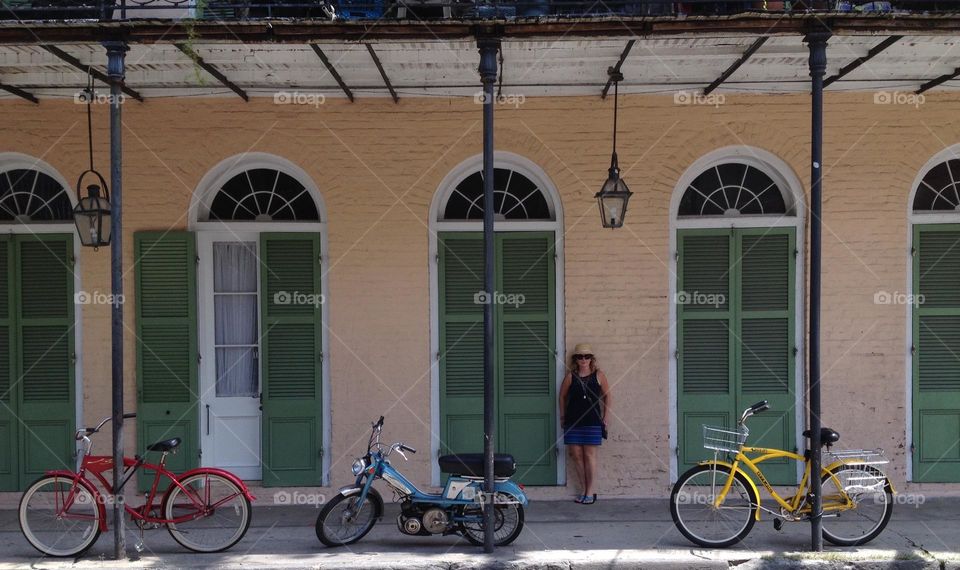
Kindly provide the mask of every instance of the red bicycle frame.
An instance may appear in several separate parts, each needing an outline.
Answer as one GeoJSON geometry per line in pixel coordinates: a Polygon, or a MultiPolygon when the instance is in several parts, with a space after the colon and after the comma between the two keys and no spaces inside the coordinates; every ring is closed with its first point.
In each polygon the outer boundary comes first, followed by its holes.
{"type": "MultiPolygon", "coordinates": [[[[243,482],[230,472],[216,468],[200,468],[187,471],[179,476],[165,469],[163,458],[159,465],[148,463],[143,460],[124,457],[124,472],[133,469],[126,477],[124,484],[136,470],[143,468],[151,469],[156,473],[145,503],[134,508],[124,504],[124,510],[134,519],[149,523],[168,524],[176,524],[205,516],[227,501],[232,500],[234,496],[228,496],[211,505],[209,495],[201,498],[193,491],[183,486],[180,481],[196,474],[214,474],[227,479],[234,483],[249,500],[253,501],[255,498],[243,482]],[[161,477],[167,477],[172,483],[163,494],[165,498],[175,486],[180,488],[191,501],[196,510],[184,516],[168,519],[151,515],[161,477]]],[[[47,475],[65,477],[73,481],[70,491],[57,508],[58,515],[68,518],[88,518],[86,515],[68,513],[75,500],[77,486],[82,485],[93,494],[100,516],[100,531],[107,531],[105,502],[102,495],[94,484],[85,476],[87,472],[91,473],[100,483],[109,496],[116,500],[116,495],[112,486],[104,475],[104,472],[111,471],[115,465],[111,456],[87,456],[83,460],[79,471],[57,470],[45,472],[47,475]]],[[[204,489],[209,494],[209,485],[205,485],[204,489]]]]}

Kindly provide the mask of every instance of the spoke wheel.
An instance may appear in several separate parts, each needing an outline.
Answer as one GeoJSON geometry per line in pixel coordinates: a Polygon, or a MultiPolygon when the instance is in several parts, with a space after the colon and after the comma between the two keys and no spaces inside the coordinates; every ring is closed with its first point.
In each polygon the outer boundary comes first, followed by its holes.
{"type": "MultiPolygon", "coordinates": [[[[505,546],[513,542],[520,534],[523,528],[525,515],[523,505],[517,503],[515,499],[509,495],[497,492],[495,500],[495,513],[494,542],[495,546],[505,546]]],[[[472,543],[479,546],[484,544],[484,524],[480,522],[466,522],[461,525],[464,536],[472,543]]],[[[483,512],[479,505],[472,505],[463,509],[463,515],[473,517],[483,517],[483,512]]]]}
{"type": "Polygon", "coordinates": [[[728,547],[739,542],[748,535],[755,523],[758,498],[753,487],[740,472],[736,473],[722,505],[715,506],[715,499],[725,485],[731,470],[725,465],[697,465],[682,475],[675,485],[670,500],[670,511],[675,524],[682,534],[697,545],[710,548],[728,547]]]}
{"type": "Polygon", "coordinates": [[[228,549],[242,539],[248,529],[251,518],[251,504],[237,484],[222,476],[214,473],[197,473],[180,481],[183,488],[171,483],[163,502],[164,519],[185,519],[179,522],[167,524],[168,531],[177,542],[188,549],[199,552],[218,552],[228,549]]]}
{"type": "Polygon", "coordinates": [[[359,494],[348,496],[337,494],[323,509],[316,520],[316,533],[319,540],[326,546],[343,546],[357,542],[371,530],[379,517],[378,506],[371,500],[370,496],[374,491],[370,489],[362,504],[358,504],[359,494]]]}
{"type": "Polygon", "coordinates": [[[19,505],[19,520],[22,532],[32,546],[46,555],[58,557],[76,556],[91,547],[100,535],[100,513],[95,491],[82,481],[75,486],[72,479],[61,476],[48,476],[37,480],[25,492],[19,505]]]}
{"type": "Polygon", "coordinates": [[[875,467],[868,465],[848,465],[839,466],[822,476],[822,495],[823,511],[822,526],[824,539],[839,546],[859,546],[869,542],[881,533],[889,521],[892,514],[893,504],[892,487],[884,474],[875,467]]]}

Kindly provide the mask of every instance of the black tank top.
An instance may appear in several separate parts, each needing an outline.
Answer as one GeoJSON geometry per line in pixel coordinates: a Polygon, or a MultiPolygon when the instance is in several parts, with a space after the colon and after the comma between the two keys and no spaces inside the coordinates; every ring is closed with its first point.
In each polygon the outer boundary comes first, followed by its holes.
{"type": "Polygon", "coordinates": [[[602,425],[600,404],[601,390],[596,371],[585,377],[578,376],[576,372],[572,372],[571,384],[567,394],[566,406],[564,419],[566,428],[575,427],[598,426],[602,425]]]}

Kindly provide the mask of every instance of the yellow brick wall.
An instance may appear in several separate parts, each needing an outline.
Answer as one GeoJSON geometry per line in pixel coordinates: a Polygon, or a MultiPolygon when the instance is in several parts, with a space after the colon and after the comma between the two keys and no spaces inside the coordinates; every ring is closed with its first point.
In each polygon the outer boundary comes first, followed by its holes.
{"type": "MultiPolygon", "coordinates": [[[[189,201],[202,176],[222,159],[248,151],[270,152],[296,163],[311,176],[323,194],[328,213],[330,359],[332,383],[333,483],[346,483],[351,459],[361,451],[371,416],[389,408],[387,436],[424,450],[405,466],[413,482],[429,482],[430,415],[429,206],[440,181],[456,165],[481,151],[481,110],[471,99],[361,99],[354,103],[331,99],[321,106],[274,105],[271,99],[160,99],[124,104],[124,233],[127,301],[125,358],[127,407],[135,407],[132,232],[146,229],[186,228],[189,201]]],[[[668,488],[671,446],[668,440],[669,224],[671,195],[680,176],[691,163],[719,146],[750,145],[769,151],[787,162],[807,187],[809,183],[809,96],[727,96],[723,106],[676,105],[670,95],[621,97],[619,152],[623,175],[634,192],[626,227],[618,232],[601,229],[593,196],[606,176],[609,160],[612,101],[597,97],[529,98],[521,105],[497,107],[496,148],[520,154],[541,166],[559,190],[564,214],[566,343],[592,342],[612,385],[615,401],[610,440],[602,447],[598,493],[662,497],[668,488]]],[[[906,308],[873,303],[875,291],[906,291],[908,194],[917,172],[933,154],[960,140],[960,96],[931,94],[920,107],[874,104],[872,93],[827,95],[824,139],[823,324],[824,422],[842,433],[845,446],[884,446],[894,459],[891,469],[895,484],[905,479],[906,308]]],[[[43,101],[40,105],[3,102],[0,149],[41,157],[72,182],[86,164],[85,109],[70,102],[43,101]]],[[[84,422],[109,414],[110,338],[108,306],[83,306],[84,422]]],[[[85,249],[79,259],[84,290],[109,292],[109,252],[85,249]]],[[[108,172],[107,107],[97,107],[95,120],[98,167],[108,172]]],[[[566,496],[567,490],[548,490],[542,496],[566,496]]],[[[126,443],[135,441],[131,425],[126,443]]]]}

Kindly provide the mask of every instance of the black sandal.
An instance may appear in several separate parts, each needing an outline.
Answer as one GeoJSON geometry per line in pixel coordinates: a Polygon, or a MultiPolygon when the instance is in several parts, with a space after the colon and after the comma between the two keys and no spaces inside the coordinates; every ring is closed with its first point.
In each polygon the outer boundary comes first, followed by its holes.
{"type": "Polygon", "coordinates": [[[592,496],[585,496],[583,502],[582,500],[582,504],[588,505],[593,504],[597,501],[597,494],[593,494],[592,496]]]}

